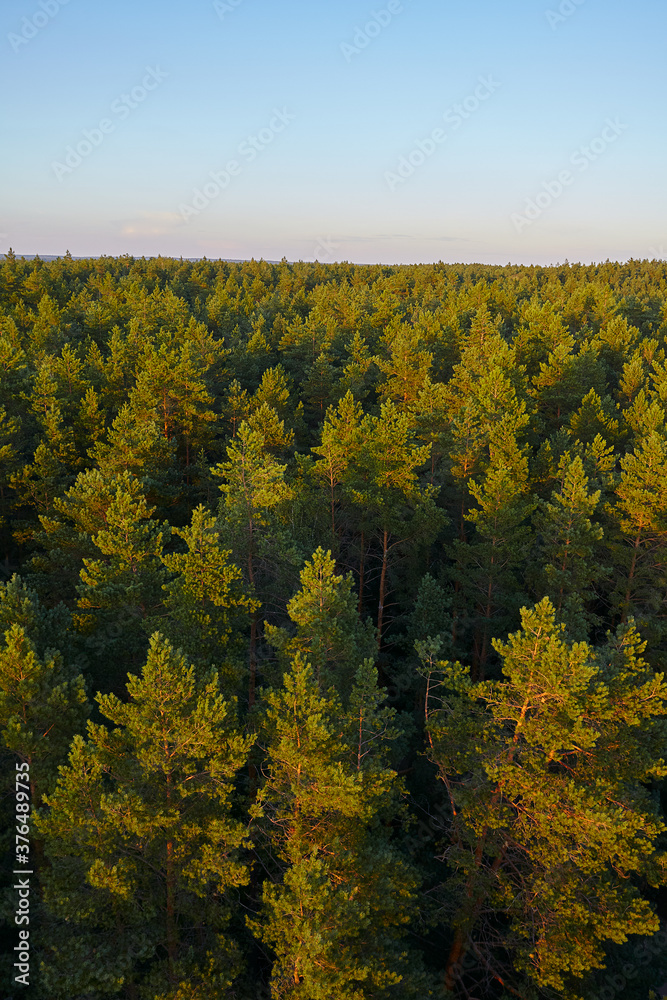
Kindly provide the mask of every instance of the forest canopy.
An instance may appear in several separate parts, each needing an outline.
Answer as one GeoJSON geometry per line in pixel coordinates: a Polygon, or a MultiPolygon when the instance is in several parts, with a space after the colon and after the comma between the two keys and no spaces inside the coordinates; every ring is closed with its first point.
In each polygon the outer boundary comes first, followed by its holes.
{"type": "Polygon", "coordinates": [[[454,998],[463,1000],[648,998],[667,978],[666,832],[667,600],[667,263],[655,261],[536,267],[435,264],[408,266],[119,258],[26,260],[8,252],[0,264],[0,754],[3,760],[4,981],[13,984],[14,763],[29,764],[32,835],[31,990],[43,1000],[136,1000],[454,998]]]}

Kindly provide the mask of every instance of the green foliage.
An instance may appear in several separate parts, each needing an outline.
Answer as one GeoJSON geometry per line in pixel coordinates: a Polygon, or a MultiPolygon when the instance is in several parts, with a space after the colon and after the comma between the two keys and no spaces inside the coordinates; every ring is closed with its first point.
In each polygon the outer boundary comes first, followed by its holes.
{"type": "Polygon", "coordinates": [[[6,584],[0,584],[0,634],[3,634],[14,625],[22,627],[40,655],[47,649],[63,649],[68,641],[68,632],[71,622],[71,615],[62,603],[52,607],[45,607],[40,601],[36,592],[27,586],[16,573],[6,584]]]}
{"type": "Polygon", "coordinates": [[[412,648],[415,642],[423,641],[430,637],[439,639],[442,645],[450,639],[452,626],[451,611],[451,596],[430,574],[426,574],[421,581],[416,596],[413,610],[410,616],[407,638],[409,644],[412,648]]]}
{"type": "Polygon", "coordinates": [[[444,523],[444,518],[434,501],[439,489],[430,485],[422,486],[417,472],[428,460],[430,448],[416,444],[409,416],[399,411],[393,403],[383,403],[379,418],[369,414],[364,417],[360,428],[361,442],[358,458],[350,475],[349,494],[357,513],[363,534],[376,536],[381,548],[380,579],[377,624],[378,645],[382,642],[385,624],[385,602],[391,588],[388,572],[391,557],[408,543],[412,546],[427,545],[435,538],[444,523]]]}
{"type": "Polygon", "coordinates": [[[329,407],[321,432],[321,444],[311,450],[320,457],[313,467],[313,477],[327,489],[330,504],[332,544],[337,542],[336,512],[340,505],[341,486],[349,488],[349,483],[352,472],[350,467],[355,460],[362,439],[360,426],[362,414],[361,405],[354,398],[352,392],[348,391],[335,407],[329,407]]]}
{"type": "Polygon", "coordinates": [[[540,537],[537,561],[541,571],[535,589],[551,597],[559,620],[565,623],[572,638],[583,639],[587,637],[588,627],[597,620],[587,609],[593,597],[591,586],[605,575],[605,569],[599,564],[599,545],[604,533],[602,527],[590,520],[598,507],[601,490],[591,491],[581,458],[565,453],[561,458],[558,471],[561,485],[559,490],[554,490],[550,501],[542,501],[533,521],[540,537]]]}
{"type": "MultiPolygon", "coordinates": [[[[664,889],[662,684],[667,655],[665,548],[667,537],[667,265],[660,260],[529,268],[446,264],[398,266],[116,257],[26,261],[9,252],[0,263],[0,582],[2,759],[30,756],[41,817],[49,827],[48,859],[35,838],[35,971],[44,960],[42,1000],[204,1000],[210,996],[426,997],[598,1000],[613,981],[641,1000],[667,976],[658,954],[635,978],[622,972],[639,934],[649,942],[664,889]],[[219,737],[205,734],[201,760],[194,743],[170,808],[156,734],[159,701],[180,732],[204,733],[202,718],[230,736],[230,776],[218,783],[219,737]],[[69,744],[87,714],[79,672],[89,691],[101,691],[88,739],[69,744]],[[251,747],[232,722],[231,696],[239,693],[244,728],[262,735],[251,747]],[[433,663],[441,655],[471,665],[447,668],[444,687],[433,663]],[[144,679],[125,687],[126,671],[139,675],[156,628],[144,679]],[[415,646],[432,665],[425,678],[418,670],[415,646]],[[53,784],[70,748],[58,792],[53,784]]],[[[0,846],[13,837],[12,798],[4,798],[0,846]]]]}
{"type": "Polygon", "coordinates": [[[407,995],[402,990],[404,977],[410,973],[408,955],[397,943],[402,926],[409,920],[417,884],[416,875],[393,849],[381,821],[391,811],[395,773],[382,764],[381,743],[394,735],[389,726],[391,712],[381,710],[370,664],[360,670],[346,718],[335,696],[325,699],[318,692],[312,669],[298,653],[281,689],[269,692],[263,733],[267,754],[267,774],[252,811],[258,823],[263,820],[279,870],[275,879],[265,884],[261,915],[251,926],[277,955],[272,974],[272,996],[324,1000],[333,996],[353,1000],[372,996],[407,995]],[[341,722],[349,735],[347,740],[336,732],[341,722]]]}
{"type": "Polygon", "coordinates": [[[351,573],[345,577],[335,574],[335,563],[330,554],[319,547],[301,573],[301,590],[287,603],[287,612],[296,629],[295,635],[275,626],[267,625],[266,631],[269,642],[278,649],[288,663],[300,651],[313,666],[318,683],[323,691],[333,685],[344,698],[350,690],[356,670],[365,659],[373,656],[377,644],[371,622],[362,623],[359,618],[356,600],[352,592],[353,583],[351,573]]]}
{"type": "Polygon", "coordinates": [[[33,804],[38,805],[44,792],[50,789],[56,778],[58,766],[64,761],[73,735],[82,729],[89,711],[82,675],[74,676],[66,667],[59,651],[46,651],[42,657],[38,655],[25,627],[14,623],[4,634],[4,642],[0,651],[0,730],[4,746],[15,759],[29,763],[33,794],[33,804]]]}
{"type": "Polygon", "coordinates": [[[257,609],[257,603],[244,593],[241,570],[230,561],[230,551],[222,548],[215,518],[202,505],[193,511],[190,526],[171,530],[186,543],[187,552],[162,554],[162,562],[174,577],[162,586],[166,594],[163,613],[147,621],[146,628],[151,633],[158,624],[163,635],[200,667],[215,666],[228,684],[238,680],[238,661],[242,646],[239,633],[250,613],[257,609]]]}
{"type": "Polygon", "coordinates": [[[478,505],[470,508],[464,516],[476,529],[472,540],[458,538],[454,544],[454,555],[458,564],[457,577],[460,582],[463,607],[457,607],[457,618],[472,631],[474,660],[478,678],[484,675],[491,639],[505,633],[523,597],[518,568],[524,563],[529,542],[526,526],[536,502],[530,495],[527,457],[513,437],[499,446],[490,445],[490,461],[483,477],[469,480],[468,490],[478,505]]]}
{"type": "Polygon", "coordinates": [[[45,902],[55,918],[42,976],[45,988],[54,1000],[113,994],[133,985],[137,996],[174,1000],[205,984],[207,997],[225,997],[239,966],[239,952],[225,931],[230,918],[231,893],[248,880],[247,868],[241,853],[246,840],[245,826],[232,816],[231,797],[236,774],[247,758],[249,742],[237,729],[234,703],[223,699],[215,672],[198,679],[194,668],[159,635],[154,634],[142,676],[129,676],[127,703],[111,695],[97,696],[101,714],[116,727],[89,723],[87,741],[78,736],[38,825],[51,865],[44,875],[45,902]]]}
{"type": "Polygon", "coordinates": [[[454,938],[447,970],[448,986],[460,977],[462,957],[471,949],[501,979],[512,975],[511,968],[541,987],[570,995],[571,980],[603,965],[605,941],[624,942],[629,934],[649,934],[659,929],[658,919],[629,876],[635,873],[657,885],[666,861],[656,842],[665,829],[647,785],[667,774],[661,754],[664,747],[667,686],[640,657],[645,647],[631,622],[624,626],[599,649],[566,641],[547,597],[532,610],[522,609],[522,630],[494,644],[503,661],[503,680],[472,685],[467,670],[457,663],[424,664],[429,686],[427,709],[431,756],[451,802],[449,864],[456,873],[447,888],[454,896],[454,938]]]}
{"type": "Polygon", "coordinates": [[[667,542],[667,441],[655,432],[638,442],[633,451],[620,460],[621,472],[611,510],[614,527],[611,551],[615,570],[615,586],[611,595],[612,604],[626,617],[632,614],[659,640],[665,632],[667,581],[665,574],[665,554],[667,542]]]}
{"type": "MultiPolygon", "coordinates": [[[[145,654],[146,640],[143,624],[161,603],[165,571],[162,561],[164,535],[169,528],[151,519],[154,508],[150,507],[137,480],[125,473],[111,482],[105,491],[108,504],[103,511],[103,523],[90,537],[94,557],[84,556],[77,591],[79,612],[74,616],[78,629],[89,641],[89,646],[96,651],[94,666],[95,671],[108,670],[109,657],[115,659],[115,669],[111,675],[115,682],[128,666],[139,663],[145,654]]],[[[83,506],[83,517],[88,519],[91,512],[87,501],[95,498],[85,495],[71,499],[83,506]]]]}
{"type": "Polygon", "coordinates": [[[90,457],[105,478],[131,473],[139,479],[147,495],[164,503],[175,496],[173,466],[175,449],[173,443],[165,438],[161,432],[156,419],[141,415],[128,404],[124,404],[109,430],[106,441],[98,441],[90,452],[90,457]]]}
{"type": "Polygon", "coordinates": [[[234,441],[227,448],[227,462],[217,466],[213,472],[224,480],[220,488],[223,495],[220,505],[219,514],[234,545],[234,550],[247,568],[248,579],[251,584],[255,584],[255,561],[262,556],[267,543],[270,530],[275,524],[274,511],[290,499],[291,493],[284,477],[286,467],[275,460],[268,450],[263,433],[258,430],[253,430],[247,422],[243,422],[234,441]]]}

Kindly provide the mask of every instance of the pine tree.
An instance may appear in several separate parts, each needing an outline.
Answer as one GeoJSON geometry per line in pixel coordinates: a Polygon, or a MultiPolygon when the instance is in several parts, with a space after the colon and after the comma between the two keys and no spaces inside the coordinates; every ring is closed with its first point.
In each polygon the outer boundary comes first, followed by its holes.
{"type": "Polygon", "coordinates": [[[65,760],[72,736],[83,728],[89,710],[82,675],[74,676],[67,670],[60,652],[49,650],[40,658],[22,625],[14,624],[4,633],[4,643],[0,651],[0,730],[4,746],[14,758],[29,763],[33,806],[39,806],[43,795],[54,784],[58,766],[65,760]]]}
{"type": "Polygon", "coordinates": [[[263,735],[268,756],[265,779],[252,812],[270,842],[269,854],[278,861],[278,871],[264,887],[262,912],[249,926],[275,954],[271,983],[273,997],[299,997],[305,1000],[359,1000],[367,996],[408,996],[411,964],[400,937],[415,904],[416,875],[391,846],[386,824],[397,811],[395,774],[382,760],[382,741],[393,738],[390,712],[380,708],[376,673],[368,662],[359,672],[346,717],[333,692],[326,700],[318,692],[311,668],[298,653],[281,689],[268,692],[263,735]]]}
{"type": "Polygon", "coordinates": [[[287,603],[287,612],[296,629],[295,635],[275,626],[266,625],[266,634],[269,642],[279,650],[288,663],[300,651],[313,667],[317,681],[322,692],[333,685],[341,696],[345,697],[350,690],[357,668],[368,658],[372,658],[376,650],[374,630],[369,620],[362,624],[357,611],[357,601],[352,592],[353,582],[351,573],[345,577],[335,574],[335,563],[330,553],[318,548],[301,573],[301,590],[287,603]]]}
{"type": "Polygon", "coordinates": [[[6,317],[1,317],[0,322],[0,397],[3,401],[3,405],[10,408],[8,412],[11,417],[20,417],[22,409],[21,402],[28,390],[30,371],[26,354],[20,344],[20,337],[14,323],[9,330],[10,325],[6,317]]]}
{"type": "Polygon", "coordinates": [[[52,353],[62,345],[64,340],[64,331],[62,327],[62,313],[54,299],[45,291],[40,298],[36,315],[30,325],[30,341],[32,349],[38,354],[47,353],[52,353]]]}
{"type": "Polygon", "coordinates": [[[321,434],[321,444],[311,449],[315,454],[321,456],[312,469],[314,478],[325,485],[329,494],[331,518],[331,535],[332,545],[336,547],[337,539],[336,511],[340,503],[340,487],[347,481],[346,472],[355,458],[362,439],[360,427],[362,416],[361,404],[353,398],[352,392],[348,391],[335,407],[331,406],[327,411],[321,434]]]}
{"type": "MultiPolygon", "coordinates": [[[[278,464],[267,448],[262,434],[243,422],[240,426],[236,437],[227,448],[228,461],[217,466],[212,472],[223,479],[219,515],[225,541],[229,540],[235,562],[244,570],[251,596],[264,600],[264,580],[274,575],[281,556],[279,523],[276,514],[293,493],[285,481],[286,466],[278,464]]],[[[249,653],[249,703],[254,705],[257,665],[257,645],[259,637],[260,613],[258,608],[252,617],[249,653]]]]}
{"type": "Polygon", "coordinates": [[[251,411],[258,410],[265,404],[276,412],[279,420],[285,420],[291,415],[290,394],[290,379],[282,365],[278,363],[276,367],[266,369],[263,373],[260,385],[253,396],[250,405],[251,411]]]}
{"type": "Polygon", "coordinates": [[[187,551],[161,555],[162,562],[174,577],[162,586],[166,594],[163,613],[146,621],[146,628],[151,633],[156,627],[176,647],[180,648],[198,668],[215,666],[227,686],[238,679],[238,663],[243,646],[239,634],[247,619],[257,608],[257,602],[245,595],[241,570],[230,560],[231,552],[222,548],[215,517],[209,515],[202,505],[193,511],[190,525],[182,529],[172,528],[172,532],[186,543],[187,551]]]}
{"type": "Polygon", "coordinates": [[[484,473],[492,459],[490,449],[494,445],[496,454],[503,449],[512,452],[523,440],[529,420],[524,367],[517,364],[516,350],[508,345],[492,324],[487,331],[488,321],[476,330],[472,330],[462,354],[461,363],[455,366],[453,375],[447,387],[451,440],[451,474],[458,488],[451,504],[456,505],[458,536],[465,543],[467,533],[465,516],[468,497],[465,488],[473,477],[484,473]]]}
{"type": "Polygon", "coordinates": [[[431,574],[425,574],[421,580],[410,616],[407,638],[409,645],[413,647],[415,642],[420,642],[430,638],[439,639],[442,645],[451,642],[451,629],[452,625],[451,614],[451,594],[446,591],[431,574]]]}
{"type": "Polygon", "coordinates": [[[548,431],[555,431],[575,411],[589,391],[599,397],[605,394],[606,382],[604,365],[598,360],[598,352],[594,345],[586,342],[575,353],[575,339],[569,334],[549,355],[547,362],[540,365],[540,372],[533,378],[531,392],[536,401],[538,411],[546,421],[548,431]]]}
{"type": "Polygon", "coordinates": [[[77,450],[80,455],[87,455],[104,436],[106,428],[106,415],[101,405],[101,398],[94,388],[89,387],[81,400],[74,418],[75,430],[75,437],[77,450]]]}
{"type": "Polygon", "coordinates": [[[579,410],[570,417],[570,427],[575,438],[585,444],[592,442],[597,435],[601,435],[606,440],[615,444],[621,441],[625,435],[621,431],[618,416],[618,407],[607,395],[603,400],[595,390],[591,389],[583,398],[579,410]]]}
{"type": "Polygon", "coordinates": [[[43,550],[36,553],[29,563],[31,583],[47,601],[63,600],[69,603],[74,601],[83,557],[94,558],[98,553],[91,537],[107,526],[107,512],[120,488],[138,500],[144,496],[139,481],[127,473],[107,478],[98,469],[91,469],[78,475],[73,485],[53,501],[53,509],[49,516],[40,515],[41,530],[35,532],[34,537],[43,550]]]}
{"type": "MultiPolygon", "coordinates": [[[[362,443],[349,483],[349,494],[359,513],[360,526],[364,535],[376,537],[380,550],[379,596],[377,619],[377,641],[380,648],[386,624],[386,601],[391,589],[389,576],[390,560],[401,547],[427,544],[433,540],[444,523],[442,512],[436,507],[434,499],[438,491],[435,487],[420,485],[417,471],[428,461],[429,447],[416,445],[409,416],[398,411],[393,403],[384,403],[379,417],[368,415],[363,419],[360,432],[362,443]]],[[[363,594],[363,561],[360,567],[360,605],[363,594]]]]}
{"type": "Polygon", "coordinates": [[[443,483],[445,477],[438,467],[451,448],[452,442],[448,387],[441,383],[433,384],[429,383],[422,390],[412,408],[417,426],[417,438],[430,448],[430,485],[436,485],[436,477],[443,483]]]}
{"type": "Polygon", "coordinates": [[[613,524],[609,529],[609,546],[615,572],[615,585],[610,598],[612,607],[624,620],[633,614],[643,626],[650,628],[653,646],[658,644],[665,633],[667,609],[667,578],[665,574],[665,553],[667,545],[667,442],[661,434],[653,433],[637,443],[634,450],[620,459],[621,471],[614,498],[608,509],[613,524]]]}
{"type": "Polygon", "coordinates": [[[483,679],[490,650],[491,639],[504,633],[511,626],[523,596],[519,570],[527,552],[529,541],[526,524],[536,504],[530,495],[527,457],[514,438],[490,444],[490,463],[483,477],[478,480],[470,480],[469,490],[478,505],[465,513],[465,520],[475,525],[475,534],[471,541],[458,539],[454,542],[453,552],[456,562],[454,572],[459,591],[457,595],[457,625],[468,620],[472,633],[476,679],[483,679]]]}
{"type": "Polygon", "coordinates": [[[242,387],[238,380],[234,379],[231,383],[229,388],[224,410],[225,415],[229,423],[232,438],[236,435],[237,429],[240,424],[243,420],[247,420],[250,410],[250,399],[248,391],[242,387]]]}
{"type": "Polygon", "coordinates": [[[207,384],[207,375],[222,351],[221,345],[212,342],[202,349],[198,343],[187,338],[179,345],[148,343],[138,363],[135,387],[130,398],[131,405],[140,416],[157,419],[163,435],[168,442],[176,438],[187,476],[191,459],[202,448],[209,446],[213,427],[217,418],[212,406],[213,400],[207,384]]]}
{"type": "Polygon", "coordinates": [[[17,418],[8,416],[6,409],[3,405],[0,409],[0,529],[4,528],[11,510],[11,480],[18,470],[20,465],[19,442],[20,423],[17,418]]]}
{"type": "Polygon", "coordinates": [[[142,416],[128,404],[124,404],[109,430],[105,441],[99,440],[90,451],[89,456],[105,477],[110,478],[125,473],[131,473],[139,479],[146,494],[155,503],[160,502],[164,505],[173,503],[178,491],[177,479],[175,475],[175,446],[173,442],[166,440],[154,418],[142,416]]]}
{"type": "Polygon", "coordinates": [[[71,627],[71,614],[63,603],[52,606],[43,605],[36,591],[29,587],[17,573],[6,583],[0,583],[0,636],[14,625],[22,627],[40,657],[49,649],[66,650],[71,627]]]}
{"type": "Polygon", "coordinates": [[[336,403],[339,397],[338,377],[338,371],[327,353],[322,351],[312,365],[307,368],[302,385],[302,394],[308,405],[308,408],[318,421],[323,420],[329,406],[336,403]]]}
{"type": "Polygon", "coordinates": [[[500,981],[513,993],[525,994],[525,978],[540,988],[574,997],[572,981],[603,965],[605,942],[626,940],[628,934],[652,934],[659,928],[658,920],[633,883],[633,874],[657,884],[666,861],[656,842],[665,829],[647,785],[667,772],[661,756],[666,732],[667,684],[640,658],[645,646],[630,622],[598,650],[563,640],[564,626],[558,625],[547,597],[532,610],[522,609],[522,630],[493,644],[503,661],[503,680],[472,685],[467,669],[458,664],[426,662],[429,751],[450,799],[450,846],[445,856],[453,873],[445,889],[452,903],[452,940],[445,978],[447,987],[463,994],[500,981]]]}
{"type": "Polygon", "coordinates": [[[143,623],[161,603],[165,571],[162,564],[163,538],[169,527],[152,520],[153,508],[149,506],[139,484],[131,477],[117,477],[110,490],[110,502],[104,513],[104,525],[89,537],[95,549],[95,558],[84,557],[80,575],[77,622],[79,629],[91,638],[91,648],[97,647],[99,668],[107,670],[112,662],[115,667],[112,678],[119,676],[122,664],[132,665],[145,656],[146,640],[143,623]]]}
{"type": "MultiPolygon", "coordinates": [[[[39,427],[37,441],[32,460],[11,474],[10,483],[16,494],[16,505],[41,514],[48,514],[52,512],[55,498],[71,485],[81,464],[76,448],[74,433],[71,427],[67,425],[60,406],[53,395],[46,395],[54,390],[54,383],[49,380],[42,383],[43,394],[38,383],[35,388],[34,407],[37,411],[39,427]]],[[[31,529],[27,528],[23,537],[30,537],[31,529]]]]}
{"type": "Polygon", "coordinates": [[[233,817],[233,789],[236,775],[247,759],[250,741],[238,733],[234,703],[223,699],[215,672],[198,679],[194,668],[156,633],[141,676],[129,676],[127,703],[112,695],[98,696],[100,713],[116,727],[88,724],[88,739],[76,738],[54,793],[47,798],[49,809],[39,820],[51,866],[45,877],[45,901],[53,919],[43,973],[44,988],[54,1000],[70,1000],[125,990],[127,994],[170,1000],[224,998],[239,968],[239,950],[226,932],[230,917],[230,892],[247,881],[248,873],[240,851],[246,842],[244,825],[233,817]]]}
{"type": "Polygon", "coordinates": [[[349,358],[348,363],[344,366],[339,390],[342,397],[350,391],[356,400],[362,401],[369,395],[371,382],[375,371],[374,358],[362,333],[357,329],[346,348],[349,358]]]}
{"type": "Polygon", "coordinates": [[[538,556],[537,563],[540,568],[536,589],[549,596],[555,608],[558,619],[566,624],[571,638],[586,639],[590,626],[598,620],[589,610],[594,594],[590,586],[605,576],[606,571],[599,561],[599,544],[603,536],[603,528],[591,519],[599,504],[601,490],[591,491],[581,457],[565,453],[561,458],[558,471],[561,489],[554,490],[549,501],[540,501],[534,524],[539,536],[538,556]]]}
{"type": "Polygon", "coordinates": [[[265,448],[275,455],[283,453],[290,448],[294,441],[294,431],[286,430],[284,420],[281,420],[276,409],[264,402],[247,417],[247,425],[253,431],[262,436],[265,448]]]}
{"type": "Polygon", "coordinates": [[[430,352],[421,350],[418,337],[412,329],[402,328],[387,338],[388,358],[375,357],[374,362],[385,377],[385,382],[381,385],[382,399],[393,401],[399,410],[405,411],[415,404],[420,394],[428,386],[433,357],[430,352]]]}

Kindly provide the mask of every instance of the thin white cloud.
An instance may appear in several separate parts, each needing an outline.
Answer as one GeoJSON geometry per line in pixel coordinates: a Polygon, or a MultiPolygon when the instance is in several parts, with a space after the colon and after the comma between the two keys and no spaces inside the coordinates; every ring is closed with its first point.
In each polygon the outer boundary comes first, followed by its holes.
{"type": "Polygon", "coordinates": [[[138,216],[132,219],[122,221],[118,224],[120,235],[127,236],[149,236],[170,234],[183,226],[183,221],[179,213],[169,212],[155,212],[141,211],[138,216]]]}
{"type": "Polygon", "coordinates": [[[448,242],[472,242],[466,238],[457,236],[426,236],[411,234],[374,234],[365,236],[360,235],[352,236],[341,235],[336,238],[343,242],[348,242],[367,243],[379,240],[402,240],[448,242]]]}

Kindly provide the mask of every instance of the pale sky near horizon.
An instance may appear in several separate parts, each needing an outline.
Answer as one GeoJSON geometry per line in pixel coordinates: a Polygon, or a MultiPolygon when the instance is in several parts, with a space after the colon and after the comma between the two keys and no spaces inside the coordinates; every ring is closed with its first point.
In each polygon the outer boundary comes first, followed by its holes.
{"type": "Polygon", "coordinates": [[[0,254],[11,246],[17,254],[147,255],[400,263],[423,262],[546,263],[667,256],[667,104],[664,48],[667,14],[665,0],[494,0],[471,0],[459,5],[431,0],[214,0],[117,0],[112,5],[79,0],[5,0],[0,10],[4,153],[0,162],[0,254]]]}

